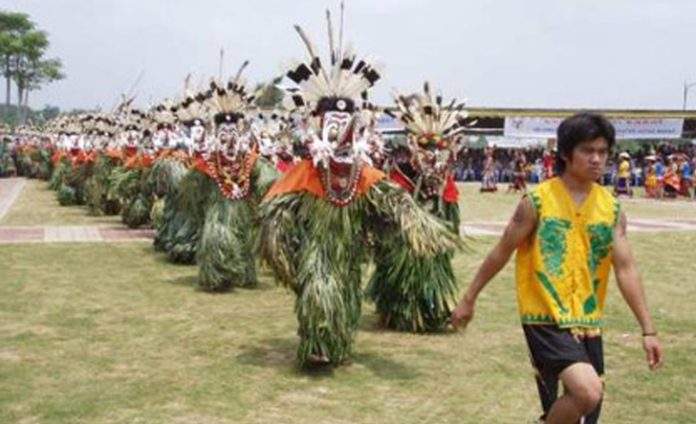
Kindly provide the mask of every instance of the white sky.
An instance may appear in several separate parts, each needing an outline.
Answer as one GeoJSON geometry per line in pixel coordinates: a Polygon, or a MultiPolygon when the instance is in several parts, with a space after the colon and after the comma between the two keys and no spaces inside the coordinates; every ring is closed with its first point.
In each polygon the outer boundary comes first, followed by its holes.
{"type": "MultiPolygon", "coordinates": [[[[681,108],[683,80],[696,81],[696,0],[347,0],[346,40],[351,41],[359,53],[377,56],[385,65],[384,75],[372,97],[379,103],[390,102],[390,89],[415,90],[427,79],[447,97],[467,98],[471,106],[522,107],[681,108]]],[[[304,58],[304,48],[291,26],[298,22],[322,48],[326,43],[324,9],[329,6],[337,17],[339,0],[253,0],[0,0],[0,9],[25,12],[50,35],[50,55],[62,58],[68,78],[31,95],[30,104],[37,108],[49,103],[63,108],[112,107],[120,93],[129,89],[141,71],[145,73],[137,89],[139,102],[146,103],[179,94],[185,76],[192,71],[200,81],[217,73],[220,47],[225,48],[225,73],[233,73],[244,59],[252,60],[245,74],[251,82],[267,80],[281,73],[283,64],[295,58],[304,58]]],[[[688,104],[696,109],[696,86],[688,104]]]]}

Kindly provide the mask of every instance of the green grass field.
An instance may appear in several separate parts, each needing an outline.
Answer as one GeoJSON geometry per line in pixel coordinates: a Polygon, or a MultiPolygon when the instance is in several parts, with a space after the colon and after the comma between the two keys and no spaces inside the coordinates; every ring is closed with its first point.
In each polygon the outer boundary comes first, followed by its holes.
{"type": "MultiPolygon", "coordinates": [[[[481,296],[475,320],[465,332],[436,335],[413,335],[378,330],[372,305],[366,303],[352,363],[331,372],[306,373],[295,367],[296,329],[292,293],[275,286],[267,271],[262,270],[260,287],[214,295],[195,290],[196,267],[170,265],[145,242],[109,244],[41,244],[0,246],[0,423],[530,423],[540,413],[531,371],[516,311],[512,266],[508,266],[481,296]]],[[[607,308],[605,423],[692,423],[696,414],[696,395],[690,389],[696,369],[696,310],[689,301],[696,297],[693,271],[695,234],[687,233],[635,234],[630,237],[643,274],[650,304],[666,350],[667,364],[657,373],[648,372],[640,345],[640,332],[614,284],[611,288],[607,308]]],[[[476,252],[456,256],[454,269],[464,286],[494,239],[480,237],[474,244],[476,252]]]]}
{"type": "Polygon", "coordinates": [[[48,189],[46,182],[38,180],[27,180],[24,189],[18,199],[5,216],[0,219],[0,226],[108,226],[120,224],[120,216],[88,216],[85,208],[79,206],[61,207],[56,199],[56,192],[48,189]]]}
{"type": "MultiPolygon", "coordinates": [[[[521,195],[513,193],[506,193],[507,184],[498,184],[498,193],[479,193],[480,183],[465,183],[459,184],[460,194],[460,206],[462,221],[506,221],[510,218],[521,195]]],[[[637,188],[633,199],[621,198],[622,207],[629,218],[642,219],[659,219],[696,220],[696,202],[682,198],[677,200],[663,200],[659,201],[644,199],[644,189],[637,188]]]]}

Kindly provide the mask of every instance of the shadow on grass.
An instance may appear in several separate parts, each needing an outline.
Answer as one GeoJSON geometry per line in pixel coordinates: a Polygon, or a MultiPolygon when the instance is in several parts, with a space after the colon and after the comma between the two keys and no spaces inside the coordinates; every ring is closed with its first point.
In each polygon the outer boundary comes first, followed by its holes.
{"type": "MultiPolygon", "coordinates": [[[[226,287],[214,290],[204,289],[198,285],[198,273],[175,277],[165,281],[170,284],[191,287],[197,293],[212,295],[232,295],[238,291],[270,291],[275,289],[274,285],[267,282],[260,281],[256,285],[250,286],[234,286],[226,287]]],[[[196,268],[192,268],[194,271],[196,268]]]]}
{"type": "Polygon", "coordinates": [[[164,264],[171,266],[184,268],[191,267],[197,267],[196,263],[177,262],[170,260],[166,252],[155,249],[151,242],[149,243],[144,251],[148,254],[154,257],[154,261],[157,263],[164,264]]]}
{"type": "Polygon", "coordinates": [[[184,286],[194,288],[196,287],[198,276],[196,275],[185,275],[176,277],[166,280],[166,283],[179,286],[184,286]]]}
{"type": "MultiPolygon", "coordinates": [[[[256,345],[241,346],[242,353],[236,356],[236,361],[241,364],[267,368],[271,368],[296,374],[316,378],[330,377],[334,375],[335,366],[301,367],[297,364],[296,352],[298,340],[294,338],[271,338],[259,341],[256,345]]],[[[372,352],[355,352],[343,366],[359,365],[370,371],[375,377],[387,380],[412,380],[420,377],[420,373],[407,365],[380,354],[372,352]]]]}
{"type": "Polygon", "coordinates": [[[448,326],[442,330],[429,332],[415,333],[405,331],[401,331],[391,328],[385,327],[380,323],[379,316],[374,312],[369,312],[362,315],[359,327],[359,331],[376,334],[392,334],[396,335],[403,334],[413,334],[423,338],[430,337],[440,337],[452,335],[458,333],[450,326],[448,326]]]}

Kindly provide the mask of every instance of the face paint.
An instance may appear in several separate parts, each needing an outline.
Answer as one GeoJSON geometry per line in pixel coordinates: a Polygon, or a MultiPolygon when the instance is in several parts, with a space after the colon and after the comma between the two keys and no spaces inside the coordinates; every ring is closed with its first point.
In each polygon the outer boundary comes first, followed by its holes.
{"type": "Polygon", "coordinates": [[[412,157],[412,164],[417,172],[421,177],[421,192],[427,199],[436,196],[444,186],[450,167],[454,160],[455,154],[453,147],[455,144],[448,140],[434,138],[421,136],[418,140],[411,139],[409,146],[412,157]]]}
{"type": "Polygon", "coordinates": [[[225,146],[234,145],[235,141],[239,134],[236,125],[232,123],[222,123],[217,126],[216,132],[216,137],[218,142],[221,146],[225,146]]]}
{"type": "Polygon", "coordinates": [[[80,141],[80,136],[76,134],[71,134],[69,135],[68,136],[68,142],[70,147],[75,148],[79,147],[80,141]]]}
{"type": "Polygon", "coordinates": [[[203,144],[205,137],[205,133],[206,131],[204,126],[199,122],[201,121],[197,121],[194,125],[190,127],[190,139],[194,145],[203,144]]]}

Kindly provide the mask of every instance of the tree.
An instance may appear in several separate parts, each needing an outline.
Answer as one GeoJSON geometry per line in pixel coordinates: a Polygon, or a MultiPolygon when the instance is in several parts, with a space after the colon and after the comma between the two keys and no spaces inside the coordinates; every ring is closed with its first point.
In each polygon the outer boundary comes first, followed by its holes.
{"type": "Polygon", "coordinates": [[[28,101],[29,97],[29,92],[37,90],[41,88],[43,84],[52,82],[65,78],[64,74],[61,72],[62,66],[60,59],[55,58],[51,59],[41,59],[30,61],[22,71],[18,73],[17,77],[21,76],[21,82],[17,81],[19,96],[18,106],[19,110],[29,111],[28,101]]]}
{"type": "Polygon", "coordinates": [[[13,69],[13,78],[17,86],[17,106],[21,108],[23,106],[24,92],[32,82],[41,78],[43,57],[48,46],[48,41],[46,33],[42,31],[33,30],[22,34],[19,38],[19,46],[17,54],[14,56],[13,69]]]}
{"type": "Polygon", "coordinates": [[[272,108],[277,106],[283,99],[283,91],[276,86],[282,79],[282,76],[275,79],[268,83],[257,85],[256,90],[257,96],[256,103],[259,107],[266,108],[272,108]]]}
{"type": "Polygon", "coordinates": [[[16,61],[17,56],[21,50],[21,43],[20,38],[25,34],[33,30],[35,27],[34,23],[30,21],[28,15],[21,13],[0,11],[0,67],[5,78],[6,82],[6,98],[5,105],[9,108],[11,99],[11,81],[13,77],[13,66],[16,61]]]}
{"type": "Polygon", "coordinates": [[[42,110],[37,113],[40,114],[42,120],[45,122],[49,121],[59,116],[61,112],[59,107],[55,106],[46,105],[42,110]]]}
{"type": "Polygon", "coordinates": [[[15,82],[17,90],[17,109],[16,114],[21,124],[30,114],[28,103],[29,93],[39,89],[45,84],[64,78],[61,61],[56,58],[45,58],[49,45],[48,36],[44,31],[38,30],[27,14],[0,10],[0,70],[5,78],[6,84],[5,113],[10,110],[11,98],[11,81],[15,82]]]}

